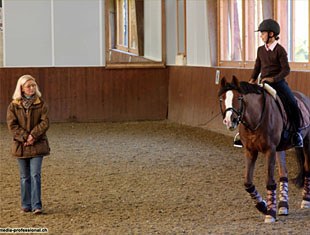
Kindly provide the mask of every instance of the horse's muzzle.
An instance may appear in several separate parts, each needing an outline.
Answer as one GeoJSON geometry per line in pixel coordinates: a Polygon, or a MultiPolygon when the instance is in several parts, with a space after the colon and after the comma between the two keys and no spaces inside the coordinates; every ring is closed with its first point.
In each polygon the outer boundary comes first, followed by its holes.
{"type": "Polygon", "coordinates": [[[233,118],[232,120],[229,118],[224,118],[223,120],[223,124],[226,125],[227,129],[231,131],[237,130],[235,129],[238,127],[238,123],[237,118],[233,118]]]}

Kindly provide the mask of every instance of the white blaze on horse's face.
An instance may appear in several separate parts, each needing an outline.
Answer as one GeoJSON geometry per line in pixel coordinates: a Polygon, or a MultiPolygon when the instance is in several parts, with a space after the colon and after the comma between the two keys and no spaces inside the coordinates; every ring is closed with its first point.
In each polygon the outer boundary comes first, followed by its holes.
{"type": "MultiPolygon", "coordinates": [[[[231,109],[230,111],[227,111],[223,120],[223,124],[226,125],[227,129],[233,130],[237,127],[236,126],[231,120],[231,117],[233,113],[231,109]]],[[[232,91],[230,90],[226,92],[225,105],[225,109],[232,108],[233,100],[233,96],[234,96],[232,91]]]]}

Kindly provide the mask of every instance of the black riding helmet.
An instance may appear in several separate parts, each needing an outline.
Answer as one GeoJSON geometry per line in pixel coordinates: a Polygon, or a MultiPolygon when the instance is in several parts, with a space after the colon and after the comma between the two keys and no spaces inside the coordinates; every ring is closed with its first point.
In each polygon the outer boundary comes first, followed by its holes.
{"type": "MultiPolygon", "coordinates": [[[[255,32],[273,32],[274,34],[275,39],[277,40],[279,39],[278,35],[280,34],[280,26],[277,21],[276,21],[272,19],[264,19],[260,24],[257,31],[255,32]]],[[[268,37],[269,39],[269,34],[268,37]]]]}

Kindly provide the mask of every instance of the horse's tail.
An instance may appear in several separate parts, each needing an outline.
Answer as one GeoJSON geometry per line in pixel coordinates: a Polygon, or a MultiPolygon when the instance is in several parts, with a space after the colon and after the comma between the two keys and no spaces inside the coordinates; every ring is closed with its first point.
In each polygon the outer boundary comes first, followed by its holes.
{"type": "Polygon", "coordinates": [[[304,166],[305,158],[302,148],[295,148],[296,153],[295,157],[296,156],[297,163],[299,170],[298,168],[298,173],[296,177],[293,179],[292,180],[294,183],[296,187],[301,188],[304,186],[305,172],[304,166]]]}

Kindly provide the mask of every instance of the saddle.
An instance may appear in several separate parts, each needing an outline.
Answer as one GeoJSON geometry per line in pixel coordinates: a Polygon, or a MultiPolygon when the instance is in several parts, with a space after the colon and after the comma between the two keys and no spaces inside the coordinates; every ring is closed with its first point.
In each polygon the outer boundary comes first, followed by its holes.
{"type": "MultiPolygon", "coordinates": [[[[277,95],[275,100],[277,104],[283,119],[283,127],[284,125],[283,131],[281,134],[281,139],[279,144],[277,147],[277,151],[281,151],[285,149],[285,146],[287,146],[290,144],[292,135],[293,133],[291,129],[291,125],[286,111],[284,107],[283,101],[279,98],[281,97],[277,95]]],[[[300,125],[301,129],[304,129],[310,126],[310,111],[302,100],[302,96],[298,93],[297,92],[293,92],[299,108],[301,115],[300,125]]]]}

